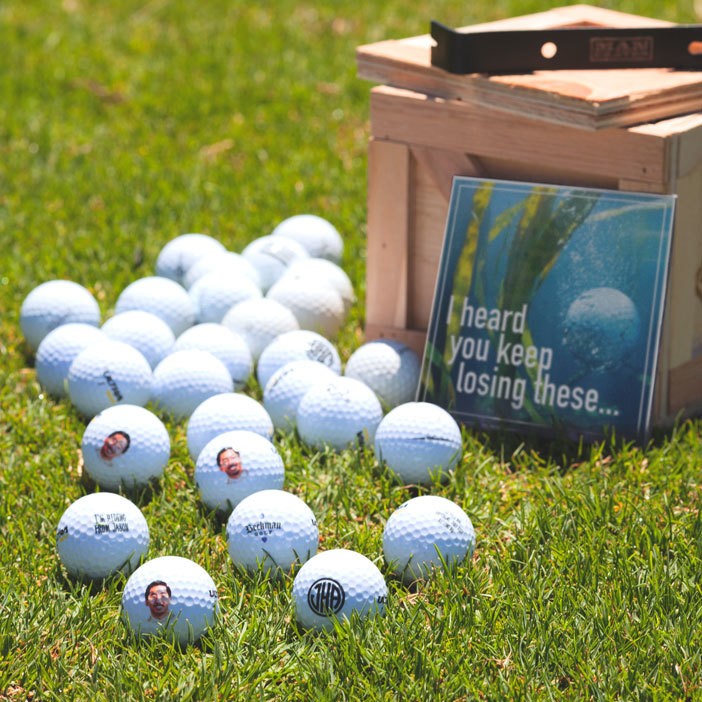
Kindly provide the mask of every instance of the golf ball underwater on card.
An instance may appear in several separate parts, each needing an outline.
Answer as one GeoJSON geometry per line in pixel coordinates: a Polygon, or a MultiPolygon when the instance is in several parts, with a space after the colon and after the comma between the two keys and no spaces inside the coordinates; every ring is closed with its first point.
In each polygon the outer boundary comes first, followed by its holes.
{"type": "Polygon", "coordinates": [[[87,495],[76,500],[65,510],[58,523],[56,534],[56,545],[59,557],[67,571],[73,577],[96,579],[106,578],[118,572],[132,572],[149,547],[149,527],[140,509],[127,498],[108,492],[101,492],[87,495]]]}
{"type": "Polygon", "coordinates": [[[333,629],[335,619],[348,619],[354,614],[363,619],[383,614],[387,605],[388,589],[382,574],[375,564],[365,556],[355,551],[344,549],[334,549],[316,554],[301,567],[294,579],[292,593],[297,622],[305,629],[333,629]]]}
{"type": "Polygon", "coordinates": [[[171,637],[182,645],[197,642],[214,623],[219,610],[217,587],[205,569],[189,559],[177,556],[163,556],[144,562],[129,578],[122,594],[122,618],[131,631],[138,635],[145,636],[159,634],[171,637]]]}
{"type": "Polygon", "coordinates": [[[168,432],[162,421],[146,408],[132,405],[117,405],[102,411],[92,419],[86,428],[82,438],[82,454],[86,473],[103,489],[111,489],[143,487],[153,480],[161,477],[170,457],[171,444],[168,432]]]}
{"type": "Polygon", "coordinates": [[[284,466],[282,458],[273,444],[267,439],[251,431],[238,430],[223,433],[208,442],[198,456],[195,467],[194,476],[203,504],[209,509],[222,513],[229,513],[246,497],[260,490],[271,489],[282,489],[284,482],[284,466]]]}
{"type": "Polygon", "coordinates": [[[312,511],[302,499],[291,493],[280,490],[261,490],[246,497],[238,504],[229,516],[226,529],[229,555],[234,563],[251,571],[259,568],[289,571],[293,565],[304,563],[317,552],[319,536],[316,518],[312,511]]]}
{"type": "Polygon", "coordinates": [[[374,449],[377,460],[387,465],[405,484],[416,483],[422,484],[430,482],[434,477],[445,475],[456,466],[462,455],[462,441],[461,430],[455,419],[445,410],[437,405],[424,402],[409,402],[396,407],[385,415],[378,426],[375,436],[374,449]]]}
{"type": "Polygon", "coordinates": [[[435,569],[460,563],[472,555],[475,545],[475,532],[471,520],[461,507],[449,500],[439,496],[425,495],[410,499],[398,507],[387,520],[383,534],[383,550],[385,559],[392,572],[406,582],[428,578],[435,569]]]}

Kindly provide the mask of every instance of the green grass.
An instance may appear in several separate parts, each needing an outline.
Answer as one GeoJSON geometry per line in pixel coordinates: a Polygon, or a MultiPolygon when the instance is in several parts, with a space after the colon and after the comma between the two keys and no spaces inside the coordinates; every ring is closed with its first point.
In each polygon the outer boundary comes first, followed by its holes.
{"type": "MultiPolygon", "coordinates": [[[[28,2],[15,0],[0,4],[0,537],[0,700],[463,699],[697,699],[702,697],[702,618],[701,423],[686,421],[643,448],[609,442],[580,447],[465,432],[465,456],[448,482],[431,490],[461,504],[473,521],[479,539],[473,560],[412,589],[389,577],[390,603],[385,618],[350,623],[327,635],[298,631],[290,598],[292,581],[245,575],[231,567],[222,523],[207,515],[198,502],[182,424],[168,423],[174,451],[160,489],[138,501],[151,527],[150,557],[179,554],[203,564],[218,585],[222,617],[200,646],[179,650],[162,640],[133,641],[120,620],[121,577],[94,588],[66,579],[55,551],[55,527],[66,506],[90,489],[81,478],[79,446],[85,424],[68,404],[43,396],[19,331],[18,310],[25,295],[41,281],[64,276],[90,287],[108,316],[120,291],[135,278],[152,273],[157,253],[168,240],[185,231],[204,231],[236,251],[290,214],[313,211],[333,221],[346,237],[345,265],[359,297],[339,344],[345,359],[363,338],[368,84],[356,77],[354,48],[367,42],[426,33],[431,18],[459,25],[541,10],[556,3],[372,2],[189,2],[169,0],[28,2]]],[[[418,491],[394,483],[369,452],[312,453],[291,436],[276,439],[287,468],[286,487],[303,497],[317,514],[324,549],[342,547],[360,550],[386,571],[381,548],[382,529],[389,512],[418,491]]],[[[630,0],[616,9],[686,22],[695,21],[688,5],[630,0]]]]}

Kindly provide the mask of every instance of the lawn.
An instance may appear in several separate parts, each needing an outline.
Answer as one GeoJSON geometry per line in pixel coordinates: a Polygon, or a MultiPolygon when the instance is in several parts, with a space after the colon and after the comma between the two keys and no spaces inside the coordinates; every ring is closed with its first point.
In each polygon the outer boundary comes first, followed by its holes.
{"type": "MultiPolygon", "coordinates": [[[[227,553],[225,525],[199,504],[182,422],[166,421],[172,439],[172,457],[159,490],[135,497],[151,527],[150,557],[179,554],[202,564],[217,584],[222,615],[199,646],[179,650],[163,639],[133,641],[119,617],[124,577],[94,587],[68,580],[59,564],[55,543],[56,524],[69,503],[92,489],[83,476],[80,448],[85,422],[70,405],[43,395],[18,324],[20,303],[33,287],[52,278],[69,278],[90,288],[107,319],[121,290],[134,279],[153,274],[159,249],[185,231],[209,233],[235,252],[291,214],[311,212],[328,218],[345,235],[344,265],[358,297],[337,344],[343,360],[363,341],[369,84],[356,76],[354,50],[359,44],[426,33],[431,18],[456,26],[547,9],[557,3],[511,2],[398,2],[189,2],[174,0],[10,2],[0,4],[0,520],[2,575],[0,590],[0,700],[226,700],[697,699],[702,697],[702,617],[701,422],[692,420],[656,434],[647,447],[611,440],[589,446],[464,431],[464,456],[448,481],[425,490],[396,483],[367,450],[313,452],[291,434],[275,437],[286,467],[286,488],[303,497],[318,517],[321,547],[360,550],[388,574],[382,558],[382,528],[390,512],[411,496],[428,491],[456,501],[476,525],[477,546],[472,560],[411,588],[388,575],[389,601],[386,616],[366,622],[353,621],[326,635],[298,630],[291,600],[292,577],[276,580],[235,570],[227,553]]],[[[631,0],[611,8],[682,22],[695,21],[691,5],[631,0]]]]}

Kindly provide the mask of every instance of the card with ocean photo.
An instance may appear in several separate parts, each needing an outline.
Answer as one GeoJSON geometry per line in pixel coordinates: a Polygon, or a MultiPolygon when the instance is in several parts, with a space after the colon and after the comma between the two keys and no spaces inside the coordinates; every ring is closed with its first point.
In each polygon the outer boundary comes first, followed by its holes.
{"type": "Polygon", "coordinates": [[[613,431],[617,436],[645,440],[648,436],[671,243],[675,196],[456,176],[453,185],[422,370],[418,399],[442,405],[466,425],[543,433],[562,432],[569,436],[595,439],[613,431]]]}

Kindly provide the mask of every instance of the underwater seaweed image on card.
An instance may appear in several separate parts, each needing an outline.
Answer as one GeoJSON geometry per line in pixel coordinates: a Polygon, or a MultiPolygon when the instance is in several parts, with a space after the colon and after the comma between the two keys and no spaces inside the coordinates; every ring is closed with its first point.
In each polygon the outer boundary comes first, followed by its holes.
{"type": "Polygon", "coordinates": [[[442,405],[466,425],[546,433],[559,431],[574,437],[597,438],[612,430],[616,435],[642,440],[648,436],[671,243],[675,196],[462,177],[454,179],[422,370],[418,399],[442,405]]]}

